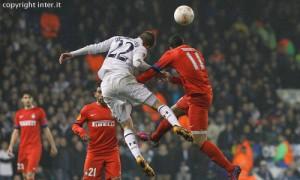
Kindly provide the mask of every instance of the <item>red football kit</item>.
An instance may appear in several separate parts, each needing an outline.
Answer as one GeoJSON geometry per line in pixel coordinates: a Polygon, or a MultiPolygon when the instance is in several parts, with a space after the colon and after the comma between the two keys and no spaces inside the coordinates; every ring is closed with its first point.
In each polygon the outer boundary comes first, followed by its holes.
{"type": "Polygon", "coordinates": [[[84,167],[84,173],[83,180],[96,180],[101,179],[102,170],[105,166],[105,178],[110,179],[113,177],[121,177],[121,166],[119,153],[118,142],[116,135],[116,122],[111,113],[110,109],[106,106],[100,104],[96,102],[94,102],[83,107],[76,121],[72,127],[73,132],[81,137],[85,135],[89,135],[90,139],[88,145],[87,153],[85,162],[84,167]],[[87,123],[88,132],[82,127],[84,123],[87,123]]]}
{"type": "Polygon", "coordinates": [[[15,128],[20,130],[20,140],[17,167],[18,171],[26,173],[35,172],[40,160],[42,150],[41,137],[41,127],[47,127],[47,123],[45,111],[39,107],[35,107],[30,109],[22,109],[16,112],[15,117],[15,128]]]}
{"type": "MultiPolygon", "coordinates": [[[[208,126],[208,111],[211,104],[213,95],[212,92],[212,88],[209,81],[204,59],[201,52],[187,45],[182,45],[164,53],[157,63],[149,70],[140,75],[137,79],[140,82],[144,82],[152,77],[163,68],[170,67],[174,68],[179,75],[179,78],[172,78],[173,83],[182,84],[185,90],[185,95],[176,103],[176,107],[186,111],[188,115],[190,123],[190,129],[194,135],[206,135],[208,126]]],[[[235,168],[233,164],[229,162],[219,148],[208,140],[207,140],[199,144],[200,150],[208,156],[212,160],[225,169],[230,175],[234,170],[235,168]]],[[[162,135],[172,127],[166,120],[162,120],[155,132],[151,134],[150,139],[154,141],[158,141],[162,135]]],[[[233,177],[235,176],[231,175],[229,176],[233,177]]]]}
{"type": "Polygon", "coordinates": [[[207,71],[205,67],[205,62],[202,53],[188,45],[182,45],[178,47],[167,51],[166,51],[159,60],[155,63],[154,68],[149,70],[142,74],[137,78],[139,82],[144,82],[148,80],[154,76],[160,69],[171,67],[175,69],[179,75],[179,78],[172,77],[172,82],[182,84],[185,90],[185,96],[180,99],[176,104],[178,108],[185,110],[187,112],[190,122],[190,128],[193,133],[201,133],[207,130],[208,124],[208,110],[212,102],[212,88],[209,81],[207,71]]]}

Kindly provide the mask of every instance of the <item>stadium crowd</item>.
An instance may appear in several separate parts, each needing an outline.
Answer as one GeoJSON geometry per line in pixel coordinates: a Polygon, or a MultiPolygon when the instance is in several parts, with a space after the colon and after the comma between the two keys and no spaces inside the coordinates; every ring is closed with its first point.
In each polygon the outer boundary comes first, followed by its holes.
{"type": "MultiPolygon", "coordinates": [[[[145,29],[157,29],[159,33],[156,47],[150,52],[149,63],[155,62],[167,47],[168,36],[176,32],[182,34],[191,45],[201,50],[205,56],[211,82],[214,88],[214,100],[210,113],[209,137],[236,163],[240,163],[244,171],[243,178],[249,179],[253,178],[289,180],[300,179],[300,150],[292,151],[290,147],[300,144],[300,104],[292,105],[282,101],[276,94],[276,89],[300,88],[300,13],[298,0],[282,1],[261,1],[231,0],[222,2],[217,0],[205,1],[185,1],[194,9],[196,16],[192,25],[181,27],[173,22],[173,11],[179,4],[170,0],[162,1],[145,1],[135,0],[130,2],[106,0],[88,3],[82,0],[76,0],[71,3],[63,2],[61,9],[48,9],[48,17],[43,21],[44,9],[16,10],[0,9],[0,78],[0,178],[14,176],[18,180],[21,176],[15,173],[16,158],[9,159],[5,154],[13,126],[14,112],[20,108],[20,93],[28,89],[34,91],[36,103],[46,109],[49,126],[53,133],[58,149],[58,155],[54,158],[50,157],[47,141],[43,141],[44,149],[37,179],[57,180],[80,179],[85,155],[85,144],[71,132],[71,126],[83,105],[94,100],[92,95],[97,79],[83,56],[72,62],[62,65],[58,64],[58,57],[61,52],[78,48],[91,43],[100,41],[115,35],[136,36],[145,29]]],[[[201,154],[197,148],[168,133],[162,140],[158,148],[154,148],[149,144],[140,142],[141,150],[153,165],[160,180],[224,179],[225,173],[201,154]]],[[[123,180],[144,179],[137,167],[121,136],[119,135],[123,180]]],[[[170,106],[183,94],[181,87],[153,80],[146,84],[150,89],[163,95],[170,106]]],[[[136,107],[133,112],[134,123],[138,130],[153,131],[157,122],[152,122],[151,117],[140,107],[136,107]]]]}

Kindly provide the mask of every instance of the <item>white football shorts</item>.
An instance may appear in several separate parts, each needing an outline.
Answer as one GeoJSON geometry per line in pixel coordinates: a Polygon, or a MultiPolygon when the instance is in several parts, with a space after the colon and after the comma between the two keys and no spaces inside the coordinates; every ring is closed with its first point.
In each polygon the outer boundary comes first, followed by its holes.
{"type": "Polygon", "coordinates": [[[154,94],[146,88],[144,84],[138,83],[133,75],[119,74],[112,73],[106,75],[103,79],[101,85],[101,89],[103,97],[105,102],[111,110],[113,115],[119,122],[123,122],[129,119],[132,109],[132,105],[138,105],[144,103],[148,105],[153,106],[156,100],[156,98],[154,94]]]}

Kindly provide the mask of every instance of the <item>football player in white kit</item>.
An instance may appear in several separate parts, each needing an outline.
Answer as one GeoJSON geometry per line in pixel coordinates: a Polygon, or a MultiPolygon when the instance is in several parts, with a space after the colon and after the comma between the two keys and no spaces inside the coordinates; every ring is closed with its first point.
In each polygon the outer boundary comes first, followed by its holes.
{"type": "Polygon", "coordinates": [[[115,36],[100,43],[89,45],[83,48],[70,52],[61,54],[59,60],[60,64],[67,60],[80,55],[93,54],[108,52],[104,62],[98,73],[99,78],[102,79],[101,88],[104,100],[111,110],[113,114],[121,125],[124,131],[124,138],[127,145],[138,163],[143,169],[148,176],[154,176],[155,174],[153,170],[141,155],[135,135],[132,120],[130,115],[132,110],[132,105],[134,105],[143,103],[155,109],[164,117],[168,120],[173,127],[173,132],[184,137],[187,141],[192,141],[192,134],[181,126],[173,112],[167,105],[161,103],[152,92],[147,89],[144,85],[137,82],[135,77],[133,74],[135,68],[144,71],[152,67],[143,60],[147,57],[147,49],[149,49],[155,44],[155,36],[151,31],[146,31],[136,38],[131,38],[120,36],[115,36]]]}

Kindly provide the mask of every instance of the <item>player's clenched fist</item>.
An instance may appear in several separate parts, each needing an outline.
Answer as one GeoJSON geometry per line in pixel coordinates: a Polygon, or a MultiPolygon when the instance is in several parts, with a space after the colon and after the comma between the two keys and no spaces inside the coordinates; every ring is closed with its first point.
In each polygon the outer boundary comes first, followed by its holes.
{"type": "Polygon", "coordinates": [[[57,148],[56,147],[56,146],[52,147],[51,146],[50,154],[52,157],[56,156],[58,152],[57,148]]]}
{"type": "Polygon", "coordinates": [[[87,134],[82,134],[84,135],[80,136],[82,140],[82,141],[87,142],[91,139],[90,138],[87,134]]]}
{"type": "Polygon", "coordinates": [[[59,62],[61,64],[70,59],[73,57],[71,53],[63,53],[60,55],[59,62]]]}

